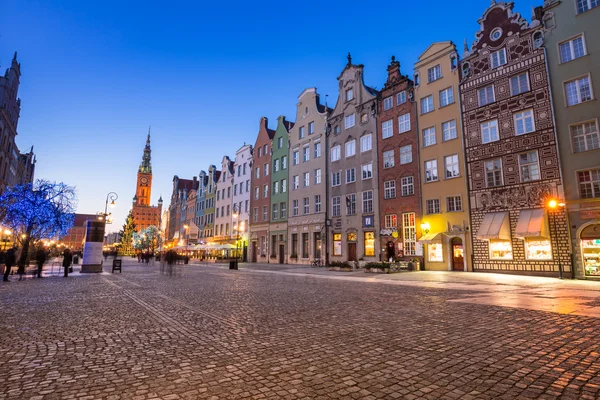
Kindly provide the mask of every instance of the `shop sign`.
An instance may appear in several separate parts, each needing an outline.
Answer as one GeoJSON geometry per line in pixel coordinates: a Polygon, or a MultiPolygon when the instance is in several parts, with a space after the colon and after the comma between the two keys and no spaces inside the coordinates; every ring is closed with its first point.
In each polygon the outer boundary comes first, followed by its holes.
{"type": "Polygon", "coordinates": [[[366,227],[370,227],[374,226],[374,217],[372,216],[363,216],[363,226],[366,227]]]}
{"type": "Polygon", "coordinates": [[[398,237],[398,233],[397,228],[384,228],[380,230],[380,235],[385,236],[389,236],[398,237]]]}

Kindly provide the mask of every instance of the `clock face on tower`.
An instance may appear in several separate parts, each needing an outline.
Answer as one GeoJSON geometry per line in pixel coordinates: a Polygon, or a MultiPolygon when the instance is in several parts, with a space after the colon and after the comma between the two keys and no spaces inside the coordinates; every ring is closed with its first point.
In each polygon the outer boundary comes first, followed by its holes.
{"type": "Polygon", "coordinates": [[[141,183],[145,185],[148,183],[148,178],[146,177],[142,177],[141,179],[141,183]]]}

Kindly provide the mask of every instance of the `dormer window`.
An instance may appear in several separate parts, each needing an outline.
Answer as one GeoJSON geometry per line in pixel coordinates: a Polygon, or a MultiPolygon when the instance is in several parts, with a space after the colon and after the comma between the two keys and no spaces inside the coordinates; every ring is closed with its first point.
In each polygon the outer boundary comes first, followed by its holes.
{"type": "Polygon", "coordinates": [[[347,89],[345,93],[345,97],[346,101],[349,101],[353,99],[354,98],[353,93],[353,89],[351,88],[349,89],[347,89]]]}
{"type": "Polygon", "coordinates": [[[457,68],[457,64],[458,60],[456,55],[452,55],[450,58],[450,62],[451,70],[456,70],[457,68]]]}
{"type": "Polygon", "coordinates": [[[491,64],[492,68],[496,68],[506,64],[507,62],[506,56],[506,52],[505,48],[503,48],[493,53],[492,52],[490,57],[491,59],[491,64]]]}
{"type": "Polygon", "coordinates": [[[418,72],[414,74],[414,84],[415,86],[419,86],[420,84],[420,76],[418,72]]]}

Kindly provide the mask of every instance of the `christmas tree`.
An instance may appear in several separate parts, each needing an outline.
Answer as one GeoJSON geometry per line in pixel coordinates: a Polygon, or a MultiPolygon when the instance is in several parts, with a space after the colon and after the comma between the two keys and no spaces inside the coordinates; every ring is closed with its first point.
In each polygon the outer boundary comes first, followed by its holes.
{"type": "Polygon", "coordinates": [[[133,215],[132,211],[130,211],[126,220],[126,222],[123,226],[123,230],[121,232],[121,242],[119,248],[119,255],[125,256],[134,255],[134,250],[132,244],[133,239],[133,235],[136,230],[136,227],[133,219],[133,215]]]}

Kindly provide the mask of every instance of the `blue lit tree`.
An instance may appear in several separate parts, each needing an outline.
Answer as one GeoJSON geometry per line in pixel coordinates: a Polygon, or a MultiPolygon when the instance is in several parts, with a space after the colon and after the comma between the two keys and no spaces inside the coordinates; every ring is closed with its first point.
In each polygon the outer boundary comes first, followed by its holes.
{"type": "Polygon", "coordinates": [[[74,216],[77,200],[74,188],[64,183],[58,183],[45,180],[36,180],[33,184],[17,185],[13,187],[8,187],[0,197],[0,225],[10,228],[22,245],[22,249],[18,264],[20,271],[23,271],[31,243],[43,239],[50,239],[60,236],[66,236],[74,223],[74,216]]]}

